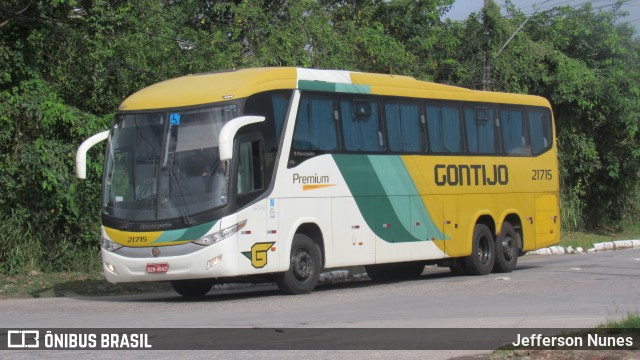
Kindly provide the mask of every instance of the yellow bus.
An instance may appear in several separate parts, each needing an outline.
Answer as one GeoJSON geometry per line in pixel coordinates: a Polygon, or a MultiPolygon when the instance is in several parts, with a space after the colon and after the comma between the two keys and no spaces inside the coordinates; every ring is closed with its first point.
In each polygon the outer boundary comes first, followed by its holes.
{"type": "Polygon", "coordinates": [[[274,281],[285,293],[298,294],[312,292],[323,269],[363,265],[372,280],[419,277],[428,263],[448,267],[456,274],[482,274],[513,271],[519,256],[527,251],[556,244],[559,240],[559,192],[557,153],[553,118],[549,102],[542,97],[481,91],[420,81],[409,77],[346,71],[293,68],[257,68],[190,75],[155,84],[130,96],[121,105],[110,130],[93,136],[81,145],[76,156],[78,177],[85,177],[87,149],[107,138],[102,201],[101,252],[105,275],[109,282],[169,281],[181,296],[203,296],[215,283],[237,281],[274,281]]]}

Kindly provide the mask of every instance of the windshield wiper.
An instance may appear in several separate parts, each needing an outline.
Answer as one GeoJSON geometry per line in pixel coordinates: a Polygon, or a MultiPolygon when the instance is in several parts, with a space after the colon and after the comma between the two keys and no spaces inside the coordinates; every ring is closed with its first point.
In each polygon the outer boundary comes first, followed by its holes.
{"type": "Polygon", "coordinates": [[[135,216],[141,208],[144,203],[149,199],[151,199],[157,196],[157,194],[153,193],[147,195],[148,190],[151,188],[151,184],[155,181],[155,178],[146,182],[145,186],[142,191],[141,197],[135,201],[137,201],[136,206],[129,214],[125,220],[124,228],[128,228],[130,220],[134,219],[135,216]]]}
{"type": "Polygon", "coordinates": [[[169,174],[170,183],[169,190],[170,191],[169,196],[170,198],[174,198],[176,201],[177,208],[179,212],[185,225],[190,225],[191,223],[188,213],[187,209],[187,205],[184,199],[184,194],[181,186],[175,174],[173,161],[175,160],[175,156],[172,160],[170,168],[166,170],[169,174]],[[173,192],[174,186],[177,192],[177,197],[173,192]]]}
{"type": "Polygon", "coordinates": [[[156,168],[157,161],[157,157],[154,157],[153,162],[153,177],[146,180],[140,196],[136,201],[137,201],[135,208],[130,212],[126,218],[124,227],[128,229],[130,221],[134,219],[138,212],[146,201],[153,198],[157,198],[157,192],[152,193],[147,195],[147,193],[154,183],[155,184],[157,182],[158,176],[156,168]]]}

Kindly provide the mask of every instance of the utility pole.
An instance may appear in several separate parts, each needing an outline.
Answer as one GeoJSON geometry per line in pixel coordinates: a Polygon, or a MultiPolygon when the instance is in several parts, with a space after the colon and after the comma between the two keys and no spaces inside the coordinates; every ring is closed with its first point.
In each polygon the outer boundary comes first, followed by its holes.
{"type": "Polygon", "coordinates": [[[491,65],[490,48],[489,44],[490,40],[489,17],[488,14],[489,0],[484,0],[483,13],[484,42],[484,49],[483,70],[482,85],[482,89],[486,91],[491,90],[491,65]]]}
{"type": "Polygon", "coordinates": [[[492,60],[495,60],[509,44],[516,34],[520,32],[524,26],[541,8],[545,4],[551,0],[546,0],[539,4],[533,5],[533,13],[527,17],[523,23],[517,28],[496,54],[495,56],[491,56],[490,53],[491,29],[489,27],[489,22],[490,18],[488,14],[489,4],[491,0],[484,0],[483,15],[484,43],[484,48],[483,73],[482,82],[483,90],[487,91],[491,90],[492,80],[491,81],[492,60]]]}

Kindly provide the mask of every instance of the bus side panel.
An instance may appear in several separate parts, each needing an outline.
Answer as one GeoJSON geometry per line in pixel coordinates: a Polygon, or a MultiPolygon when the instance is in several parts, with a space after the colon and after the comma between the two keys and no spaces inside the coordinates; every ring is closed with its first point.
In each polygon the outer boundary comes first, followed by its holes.
{"type": "Polygon", "coordinates": [[[536,244],[536,248],[546,247],[557,244],[559,241],[559,218],[558,199],[556,193],[547,193],[545,194],[537,194],[535,201],[535,226],[537,239],[536,244]]]}
{"type": "Polygon", "coordinates": [[[373,224],[379,237],[376,243],[376,263],[384,263],[404,261],[409,261],[411,258],[411,241],[415,240],[410,235],[409,228],[410,212],[409,196],[376,196],[371,199],[372,209],[376,209],[373,224]],[[398,209],[405,212],[398,214],[395,210],[398,209]],[[394,204],[390,206],[387,204],[394,204]]]}
{"type": "Polygon", "coordinates": [[[426,221],[424,215],[427,214],[437,224],[443,224],[442,216],[443,212],[443,196],[431,195],[433,196],[412,196],[410,200],[412,209],[410,226],[412,230],[412,234],[415,238],[424,239],[425,241],[411,243],[411,261],[443,258],[448,256],[444,252],[445,238],[444,234],[435,226],[430,226],[430,222],[426,221]]]}
{"type": "MultiPolygon", "coordinates": [[[[331,221],[332,201],[330,197],[299,198],[283,198],[279,199],[279,220],[278,237],[280,245],[277,250],[280,258],[280,264],[279,271],[284,271],[289,270],[292,240],[299,228],[304,224],[313,224],[317,225],[321,232],[322,238],[317,240],[322,241],[321,252],[325,254],[332,254],[333,234],[331,221]]],[[[327,190],[314,190],[317,191],[329,191],[327,190]]]]}
{"type": "Polygon", "coordinates": [[[466,235],[464,231],[471,219],[465,216],[461,211],[466,209],[465,214],[469,210],[477,211],[476,203],[469,198],[465,198],[464,204],[460,205],[460,195],[442,195],[444,205],[443,208],[443,229],[448,239],[444,242],[447,255],[451,257],[464,256],[471,253],[470,239],[466,235]]]}
{"type": "MultiPolygon", "coordinates": [[[[331,256],[327,256],[327,264],[333,267],[340,266],[362,265],[374,263],[375,259],[376,239],[375,235],[368,226],[361,214],[355,199],[350,197],[334,197],[332,201],[333,237],[333,250],[331,256]]],[[[358,202],[367,202],[368,198],[358,199],[358,202]]]]}
{"type": "Polygon", "coordinates": [[[280,260],[276,251],[280,245],[276,234],[272,234],[266,226],[268,213],[267,200],[263,199],[239,212],[238,215],[238,221],[246,220],[246,226],[238,232],[238,255],[239,273],[242,275],[265,273],[278,271],[280,260]]]}

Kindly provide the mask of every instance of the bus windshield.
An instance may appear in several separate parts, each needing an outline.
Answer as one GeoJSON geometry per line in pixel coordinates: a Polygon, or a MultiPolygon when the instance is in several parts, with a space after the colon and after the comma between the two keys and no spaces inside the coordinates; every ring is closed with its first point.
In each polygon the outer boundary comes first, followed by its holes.
{"type": "Polygon", "coordinates": [[[114,123],[108,147],[104,180],[103,214],[128,221],[152,221],[182,218],[188,223],[189,216],[226,205],[228,201],[228,165],[219,161],[218,136],[224,124],[236,116],[236,105],[225,105],[202,110],[119,115],[114,123]]]}

